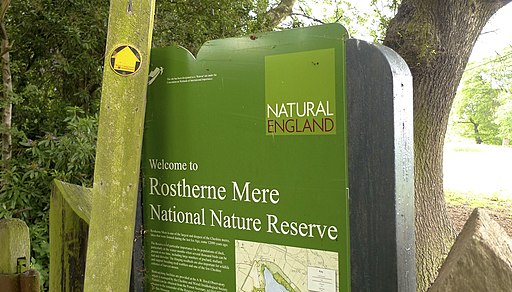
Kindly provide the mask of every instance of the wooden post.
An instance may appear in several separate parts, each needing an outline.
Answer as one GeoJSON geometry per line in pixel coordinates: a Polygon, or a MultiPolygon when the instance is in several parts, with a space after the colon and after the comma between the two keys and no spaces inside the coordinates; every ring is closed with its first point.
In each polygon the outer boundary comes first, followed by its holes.
{"type": "Polygon", "coordinates": [[[17,274],[0,274],[0,291],[20,292],[19,279],[19,275],[17,274]]]}
{"type": "Polygon", "coordinates": [[[28,270],[30,261],[30,239],[28,227],[24,221],[17,219],[2,219],[0,222],[0,291],[19,292],[39,292],[40,284],[38,271],[33,270],[28,270]]]}
{"type": "Polygon", "coordinates": [[[85,268],[85,260],[87,247],[88,227],[90,220],[92,193],[92,189],[65,183],[56,180],[54,181],[50,203],[50,274],[49,279],[50,291],[59,291],[64,292],[79,291],[83,291],[85,268]]]}
{"type": "Polygon", "coordinates": [[[2,219],[0,222],[0,274],[15,274],[19,273],[18,268],[18,259],[25,258],[29,263],[30,259],[30,239],[28,227],[24,221],[17,219],[2,219]]]}
{"type": "Polygon", "coordinates": [[[109,23],[103,83],[94,180],[92,210],[89,234],[84,291],[88,292],[107,291],[129,291],[138,185],[146,93],[155,1],[151,0],[111,0],[109,23]]]}
{"type": "Polygon", "coordinates": [[[36,270],[30,269],[25,272],[20,274],[19,276],[20,288],[20,292],[39,292],[40,290],[40,275],[38,271],[36,270]]]}
{"type": "Polygon", "coordinates": [[[349,38],[347,42],[347,76],[349,167],[351,256],[352,284],[352,291],[416,291],[414,211],[413,122],[412,109],[412,77],[406,63],[397,53],[386,47],[349,38]]]}

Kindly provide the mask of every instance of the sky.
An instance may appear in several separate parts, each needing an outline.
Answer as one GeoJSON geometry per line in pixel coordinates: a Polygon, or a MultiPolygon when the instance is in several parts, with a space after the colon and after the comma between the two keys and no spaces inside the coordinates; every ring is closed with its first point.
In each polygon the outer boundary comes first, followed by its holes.
{"type": "Polygon", "coordinates": [[[497,56],[497,52],[501,51],[508,46],[512,46],[512,3],[507,5],[497,12],[490,20],[484,29],[475,46],[471,57],[471,61],[477,61],[483,58],[497,56]]]}

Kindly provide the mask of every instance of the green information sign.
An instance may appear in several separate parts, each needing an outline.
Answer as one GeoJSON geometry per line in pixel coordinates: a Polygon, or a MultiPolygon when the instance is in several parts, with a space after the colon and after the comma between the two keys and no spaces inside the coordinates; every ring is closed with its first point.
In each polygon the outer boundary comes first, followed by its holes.
{"type": "Polygon", "coordinates": [[[212,41],[205,44],[196,58],[184,49],[175,47],[154,49],[152,54],[143,151],[143,193],[145,241],[145,283],[147,291],[350,291],[350,275],[349,242],[345,80],[345,41],[348,35],[341,25],[328,25],[245,37],[212,41]]]}

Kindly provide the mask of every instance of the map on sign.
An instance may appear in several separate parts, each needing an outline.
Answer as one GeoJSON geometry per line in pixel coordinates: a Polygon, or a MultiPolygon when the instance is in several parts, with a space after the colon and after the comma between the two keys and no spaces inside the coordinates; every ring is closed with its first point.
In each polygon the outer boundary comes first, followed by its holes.
{"type": "Polygon", "coordinates": [[[235,243],[236,286],[238,291],[264,291],[287,292],[334,292],[339,291],[339,286],[337,281],[338,275],[338,253],[332,252],[278,245],[238,240],[235,243]]]}

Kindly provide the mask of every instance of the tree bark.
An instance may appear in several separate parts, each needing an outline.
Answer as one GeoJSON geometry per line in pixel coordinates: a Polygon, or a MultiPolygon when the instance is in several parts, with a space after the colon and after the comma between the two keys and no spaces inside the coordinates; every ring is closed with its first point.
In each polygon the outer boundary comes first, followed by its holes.
{"type": "Polygon", "coordinates": [[[291,15],[293,7],[297,0],[281,0],[281,2],[275,7],[271,9],[267,12],[267,16],[269,17],[270,27],[276,27],[287,17],[291,15]]]}
{"type": "Polygon", "coordinates": [[[472,118],[469,118],[470,122],[473,126],[474,132],[474,137],[476,144],[482,144],[483,141],[482,140],[480,136],[479,129],[479,124],[475,122],[472,118]]]}
{"type": "Polygon", "coordinates": [[[453,0],[403,0],[394,19],[389,23],[384,43],[399,53],[407,61],[413,75],[414,97],[415,185],[417,272],[418,291],[426,291],[437,276],[437,272],[453,243],[456,236],[447,213],[443,190],[443,146],[450,110],[461,78],[474,45],[482,29],[492,15],[511,0],[502,1],[480,0],[467,1],[453,0]]]}
{"type": "Polygon", "coordinates": [[[2,0],[1,6],[0,17],[1,50],[2,77],[3,83],[2,129],[2,161],[6,161],[10,159],[12,154],[11,150],[12,142],[11,130],[12,108],[12,98],[13,94],[12,79],[10,67],[10,54],[9,52],[11,48],[5,26],[5,14],[10,3],[10,0],[2,0]]]}

